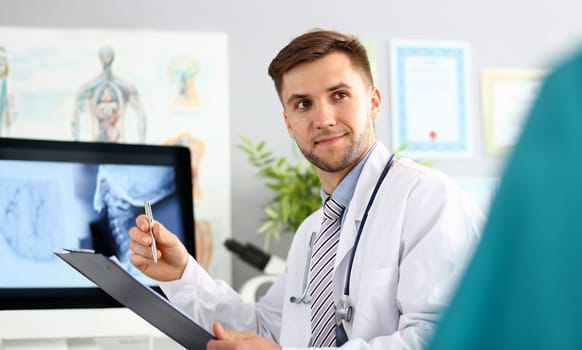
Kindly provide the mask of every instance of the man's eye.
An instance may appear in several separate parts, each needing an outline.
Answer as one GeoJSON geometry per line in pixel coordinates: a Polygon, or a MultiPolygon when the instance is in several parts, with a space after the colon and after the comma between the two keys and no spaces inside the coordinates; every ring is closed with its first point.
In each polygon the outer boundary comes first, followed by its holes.
{"type": "Polygon", "coordinates": [[[298,109],[304,109],[309,108],[311,104],[310,101],[306,100],[302,100],[297,102],[296,107],[298,109]]]}
{"type": "Polygon", "coordinates": [[[337,91],[336,93],[335,91],[334,98],[339,100],[340,99],[346,98],[349,95],[346,92],[342,91],[337,91]]]}

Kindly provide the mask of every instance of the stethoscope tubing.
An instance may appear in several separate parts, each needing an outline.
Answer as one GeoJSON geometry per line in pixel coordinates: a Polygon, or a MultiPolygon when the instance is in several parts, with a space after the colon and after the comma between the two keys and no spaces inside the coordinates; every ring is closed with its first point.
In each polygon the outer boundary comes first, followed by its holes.
{"type": "Polygon", "coordinates": [[[356,252],[360,239],[362,235],[363,229],[367,220],[368,214],[377,194],[377,193],[385,178],[392,166],[395,160],[395,156],[396,155],[392,154],[386,165],[383,170],[377,182],[365,209],[360,226],[359,226],[352,251],[350,255],[350,258],[346,275],[346,281],[344,287],[344,295],[349,296],[351,275],[352,270],[356,252]]]}
{"type": "Polygon", "coordinates": [[[316,232],[312,232],[309,243],[307,255],[308,259],[306,264],[304,273],[303,288],[302,286],[303,292],[299,298],[292,296],[290,299],[291,302],[299,304],[302,303],[308,304],[311,302],[311,298],[308,294],[308,280],[310,276],[309,270],[310,270],[310,262],[312,257],[313,245],[317,234],[316,232]]]}

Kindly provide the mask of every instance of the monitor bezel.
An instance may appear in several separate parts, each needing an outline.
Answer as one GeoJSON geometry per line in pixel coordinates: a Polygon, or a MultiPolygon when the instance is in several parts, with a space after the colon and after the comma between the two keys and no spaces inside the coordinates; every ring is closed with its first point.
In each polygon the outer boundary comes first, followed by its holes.
{"type": "MultiPolygon", "coordinates": [[[[177,196],[184,212],[182,225],[186,234],[184,236],[186,249],[195,258],[194,208],[192,193],[192,180],[190,151],[187,147],[172,145],[154,145],[86,142],[5,138],[0,138],[0,160],[20,160],[110,164],[151,165],[171,165],[176,171],[177,196]],[[192,212],[192,216],[185,215],[192,212]]],[[[121,304],[97,287],[71,288],[4,288],[0,287],[0,310],[61,309],[94,308],[121,307],[121,304]]],[[[154,290],[163,295],[160,287],[154,286],[154,290]]]]}

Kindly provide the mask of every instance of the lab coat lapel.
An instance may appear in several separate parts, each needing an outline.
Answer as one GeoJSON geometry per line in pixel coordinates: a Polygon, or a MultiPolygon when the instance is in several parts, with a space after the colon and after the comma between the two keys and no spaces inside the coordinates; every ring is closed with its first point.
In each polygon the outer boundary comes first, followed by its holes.
{"type": "MultiPolygon", "coordinates": [[[[335,263],[335,270],[337,275],[339,265],[344,263],[346,267],[349,261],[343,262],[343,260],[349,260],[350,254],[355,241],[358,229],[364,214],[364,212],[377,181],[390,156],[389,152],[382,143],[378,142],[364,166],[357,182],[356,189],[349,205],[344,223],[342,226],[335,263]]],[[[343,276],[335,276],[334,281],[343,281],[343,276]]]]}

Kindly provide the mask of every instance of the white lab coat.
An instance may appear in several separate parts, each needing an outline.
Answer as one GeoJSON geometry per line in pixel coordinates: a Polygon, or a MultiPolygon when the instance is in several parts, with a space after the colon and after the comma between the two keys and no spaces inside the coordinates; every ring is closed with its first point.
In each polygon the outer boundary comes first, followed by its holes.
{"type": "MultiPolygon", "coordinates": [[[[479,237],[483,217],[479,210],[453,182],[439,171],[422,166],[406,159],[397,159],[393,165],[378,193],[369,214],[356,254],[351,276],[350,297],[354,312],[352,323],[343,322],[349,339],[343,349],[417,349],[426,344],[460,274],[479,237]]],[[[291,296],[301,296],[310,233],[318,231],[322,220],[321,208],[305,220],[294,237],[287,259],[287,269],[257,304],[245,304],[235,291],[222,281],[214,281],[192,258],[180,280],[162,284],[162,288],[171,301],[210,331],[213,321],[219,321],[227,328],[242,331],[253,331],[277,341],[286,349],[307,347],[310,339],[310,305],[290,303],[291,296]]],[[[353,197],[345,215],[335,262],[334,285],[335,300],[339,299],[343,293],[347,267],[356,234],[371,193],[390,155],[384,146],[378,143],[363,168],[353,197]]]]}

